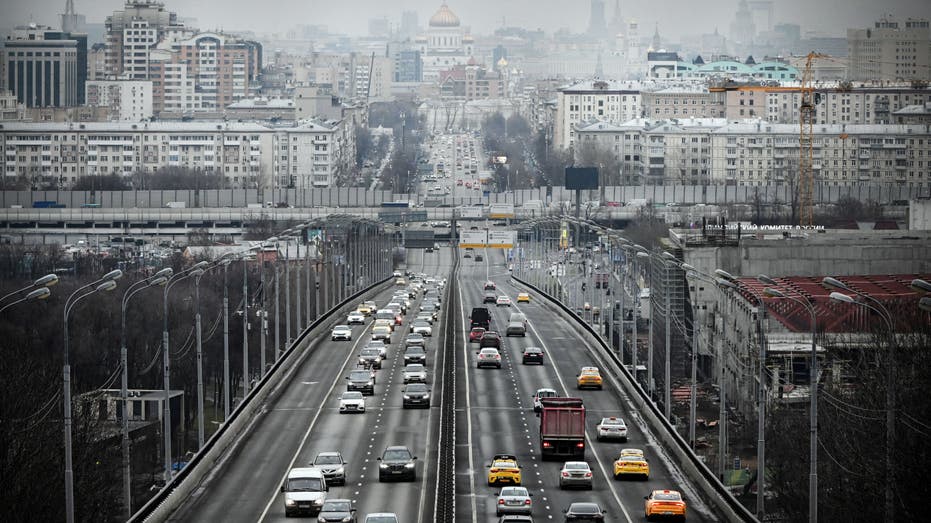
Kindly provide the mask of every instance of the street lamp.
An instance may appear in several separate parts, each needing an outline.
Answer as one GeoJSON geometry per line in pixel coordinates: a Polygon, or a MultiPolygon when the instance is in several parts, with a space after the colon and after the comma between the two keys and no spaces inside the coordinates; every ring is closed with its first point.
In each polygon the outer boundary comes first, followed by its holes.
{"type": "Polygon", "coordinates": [[[51,291],[45,287],[41,287],[30,292],[25,296],[6,305],[0,308],[0,312],[1,312],[17,304],[27,301],[40,300],[47,299],[51,295],[51,291]]]}
{"type": "Polygon", "coordinates": [[[121,304],[121,345],[120,349],[121,367],[121,397],[122,427],[121,446],[122,456],[124,508],[127,520],[132,516],[131,501],[132,497],[131,488],[131,462],[129,428],[128,388],[128,353],[126,341],[126,312],[130,299],[137,293],[148,288],[165,285],[174,270],[170,268],[166,268],[159,271],[150,278],[138,281],[131,285],[124,293],[121,304]]]}
{"type": "Polygon", "coordinates": [[[191,267],[169,277],[163,291],[163,380],[164,392],[163,405],[164,459],[165,463],[164,480],[166,484],[171,480],[171,445],[170,392],[170,373],[168,317],[168,295],[171,288],[179,282],[193,275],[194,271],[201,270],[207,266],[209,262],[201,261],[191,267]]]}
{"type": "MultiPolygon", "coordinates": [[[[817,466],[818,448],[818,406],[817,402],[818,396],[818,361],[816,347],[817,321],[816,310],[813,305],[800,297],[791,296],[774,287],[767,287],[763,290],[765,295],[778,298],[789,299],[800,305],[809,312],[811,325],[811,337],[810,396],[810,457],[809,488],[809,523],[816,523],[818,518],[817,510],[818,490],[817,466]]],[[[758,280],[763,283],[774,286],[778,285],[774,280],[764,275],[759,275],[758,280]]]]}
{"type": "MultiPolygon", "coordinates": [[[[0,297],[0,302],[12,296],[31,289],[38,290],[42,288],[47,288],[55,285],[59,282],[59,278],[57,274],[51,273],[35,280],[32,284],[12,292],[0,297]]],[[[27,295],[27,299],[43,299],[49,295],[42,293],[35,294],[34,290],[27,295]],[[30,295],[34,297],[29,298],[30,295]]],[[[26,300],[18,300],[22,302],[26,300]]]]}
{"type": "Polygon", "coordinates": [[[77,302],[94,293],[112,291],[116,286],[116,281],[123,276],[122,271],[117,269],[109,272],[99,279],[79,288],[70,295],[66,301],[63,310],[63,410],[65,461],[65,485],[66,519],[67,523],[74,523],[73,469],[72,446],[71,379],[68,318],[72,309],[77,302]]]}

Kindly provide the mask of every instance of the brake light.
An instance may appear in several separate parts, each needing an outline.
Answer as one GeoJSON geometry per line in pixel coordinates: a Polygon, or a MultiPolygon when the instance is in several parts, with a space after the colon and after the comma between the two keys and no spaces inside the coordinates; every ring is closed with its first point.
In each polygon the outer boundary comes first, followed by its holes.
{"type": "Polygon", "coordinates": [[[578,442],[576,445],[577,448],[584,448],[584,442],[578,442]]]}
{"type": "Polygon", "coordinates": [[[562,477],[569,477],[569,473],[564,471],[562,473],[562,477]]]}
{"type": "Polygon", "coordinates": [[[525,499],[525,505],[529,505],[531,504],[531,500],[529,499],[525,499]]]}
{"type": "Polygon", "coordinates": [[[544,448],[548,448],[552,446],[551,445],[550,442],[546,441],[545,440],[542,444],[542,445],[544,448]]]}
{"type": "Polygon", "coordinates": [[[506,504],[505,503],[504,499],[499,499],[498,502],[499,506],[500,505],[506,504]]]}
{"type": "Polygon", "coordinates": [[[499,469],[495,468],[490,469],[490,472],[493,473],[498,473],[499,471],[499,469]]]}
{"type": "Polygon", "coordinates": [[[585,475],[585,477],[592,477],[592,473],[591,472],[587,472],[585,475]]]}

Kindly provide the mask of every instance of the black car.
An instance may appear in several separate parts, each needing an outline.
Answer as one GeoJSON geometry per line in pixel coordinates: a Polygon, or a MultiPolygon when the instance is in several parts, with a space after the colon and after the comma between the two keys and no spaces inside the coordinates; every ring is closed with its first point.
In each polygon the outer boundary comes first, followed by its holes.
{"type": "Polygon", "coordinates": [[[405,446],[389,446],[385,450],[382,456],[377,458],[379,462],[379,481],[382,482],[391,479],[399,479],[412,481],[416,481],[416,469],[414,461],[418,458],[412,455],[411,451],[405,446]]]}
{"type": "Polygon", "coordinates": [[[544,354],[542,349],[538,347],[527,347],[523,350],[522,357],[522,364],[534,363],[538,363],[542,365],[544,360],[544,354]]]}
{"type": "Polygon", "coordinates": [[[597,503],[591,502],[577,502],[572,504],[564,511],[566,523],[573,522],[601,522],[605,521],[605,512],[597,503]]]}
{"type": "Polygon", "coordinates": [[[365,368],[382,369],[380,350],[376,348],[364,348],[361,352],[358,361],[359,365],[365,368]]]}
{"type": "Polygon", "coordinates": [[[403,363],[406,365],[412,363],[418,363],[426,365],[426,353],[423,346],[410,346],[405,349],[403,359],[403,363]]]}
{"type": "Polygon", "coordinates": [[[501,348],[501,340],[500,336],[497,332],[491,331],[486,331],[482,336],[480,340],[480,348],[493,347],[499,349],[501,348]]]}
{"type": "Polygon", "coordinates": [[[402,408],[422,407],[425,408],[430,408],[430,393],[425,383],[412,383],[407,385],[406,385],[402,391],[403,399],[402,408]]]}
{"type": "Polygon", "coordinates": [[[503,515],[498,519],[498,523],[533,523],[533,518],[529,515],[515,515],[503,515]]]}
{"type": "Polygon", "coordinates": [[[477,255],[474,257],[474,261],[477,262],[482,262],[483,260],[483,256],[481,255],[477,255]]]}
{"type": "Polygon", "coordinates": [[[374,395],[374,389],[375,381],[372,370],[353,370],[346,378],[348,381],[346,389],[348,391],[358,391],[368,395],[374,395]]]}
{"type": "Polygon", "coordinates": [[[483,303],[489,303],[496,304],[497,300],[497,296],[495,292],[493,291],[486,291],[483,296],[483,303]]]}

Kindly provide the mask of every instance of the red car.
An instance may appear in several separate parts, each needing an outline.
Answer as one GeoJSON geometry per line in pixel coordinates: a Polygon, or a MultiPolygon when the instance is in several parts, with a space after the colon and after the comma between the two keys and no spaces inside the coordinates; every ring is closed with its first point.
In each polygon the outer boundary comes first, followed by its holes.
{"type": "Polygon", "coordinates": [[[479,342],[484,334],[486,329],[479,327],[475,327],[470,330],[469,335],[469,342],[479,342]]]}

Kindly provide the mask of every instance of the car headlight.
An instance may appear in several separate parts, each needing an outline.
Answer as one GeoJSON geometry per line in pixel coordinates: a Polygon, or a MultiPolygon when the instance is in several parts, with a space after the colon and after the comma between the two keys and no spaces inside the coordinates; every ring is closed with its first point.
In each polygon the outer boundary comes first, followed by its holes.
{"type": "Polygon", "coordinates": [[[410,399],[410,396],[405,394],[404,396],[403,394],[403,399],[407,400],[410,399]]]}
{"type": "Polygon", "coordinates": [[[367,382],[367,385],[371,386],[374,385],[374,382],[371,380],[367,382]]]}
{"type": "Polygon", "coordinates": [[[318,499],[314,500],[314,504],[317,505],[323,505],[324,501],[324,499],[320,498],[322,499],[318,499]]]}
{"type": "Polygon", "coordinates": [[[345,523],[347,523],[351,521],[351,516],[345,516],[341,521],[345,523]]]}
{"type": "Polygon", "coordinates": [[[390,467],[387,464],[381,463],[379,466],[380,469],[386,469],[390,467]]]}
{"type": "Polygon", "coordinates": [[[405,463],[405,468],[414,468],[415,464],[413,463],[407,463],[406,465],[405,463]]]}
{"type": "Polygon", "coordinates": [[[294,506],[298,503],[295,500],[291,499],[286,499],[285,504],[286,502],[286,506],[294,506]]]}

